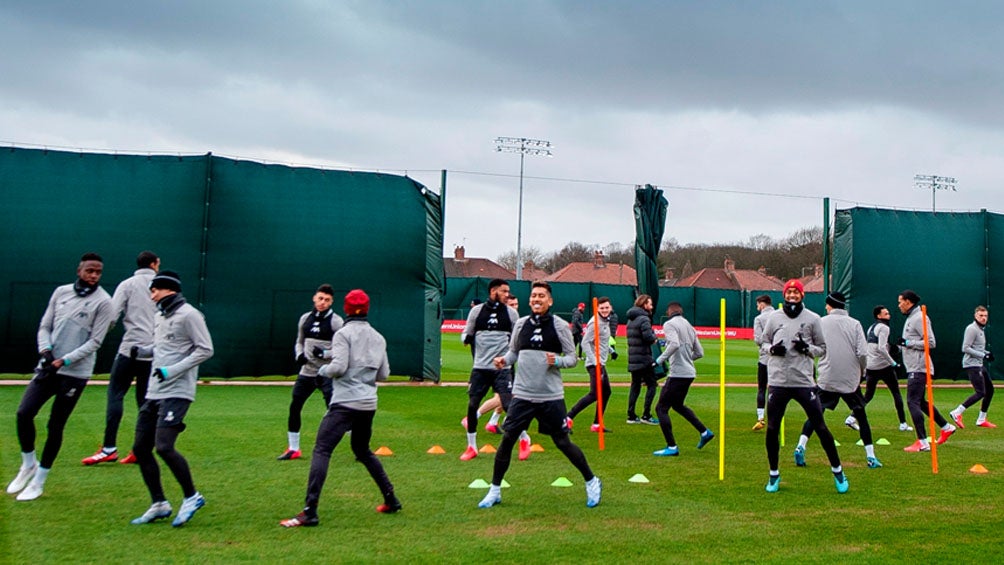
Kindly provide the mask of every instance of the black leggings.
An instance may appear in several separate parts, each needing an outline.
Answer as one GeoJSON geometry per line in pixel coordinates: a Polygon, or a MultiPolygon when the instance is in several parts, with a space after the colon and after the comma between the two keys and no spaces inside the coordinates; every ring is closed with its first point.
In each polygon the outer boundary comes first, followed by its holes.
{"type": "Polygon", "coordinates": [[[124,410],[124,399],[134,379],[136,380],[135,397],[137,409],[141,407],[145,399],[152,362],[133,359],[119,353],[113,362],[110,374],[107,392],[106,422],[103,446],[108,448],[117,446],[117,436],[124,410]]]}
{"type": "Polygon", "coordinates": [[[900,423],[905,423],[906,419],[903,400],[899,387],[897,375],[894,367],[891,366],[881,369],[865,371],[866,381],[866,388],[864,399],[866,405],[871,401],[875,394],[877,383],[880,381],[886,385],[893,398],[898,418],[900,423]]]}
{"type": "Polygon", "coordinates": [[[780,426],[788,404],[791,400],[795,400],[802,408],[812,425],[828,458],[831,468],[838,468],[841,464],[832,434],[825,424],[821,404],[814,387],[771,387],[768,396],[766,410],[767,418],[766,441],[766,448],[770,470],[777,471],[779,463],[780,437],[780,426]]]}
{"type": "Polygon", "coordinates": [[[16,413],[17,433],[22,452],[27,453],[35,451],[36,430],[34,419],[44,405],[50,398],[54,398],[47,425],[48,433],[40,461],[41,468],[51,469],[60,450],[63,439],[65,426],[87,384],[87,380],[58,374],[41,373],[31,380],[27,386],[16,413]]]}
{"type": "Polygon", "coordinates": [[[756,400],[758,409],[764,409],[766,405],[767,384],[768,374],[767,366],[762,363],[758,363],[757,380],[757,395],[756,400]]]}
{"type": "Polygon", "coordinates": [[[318,375],[312,376],[298,375],[297,379],[292,390],[292,395],[287,422],[287,428],[289,432],[297,433],[301,430],[302,424],[301,416],[304,405],[316,390],[320,390],[326,407],[330,404],[332,395],[332,383],[330,378],[318,375]]]}
{"type": "Polygon", "coordinates": [[[383,495],[386,503],[394,498],[394,488],[377,456],[370,449],[370,442],[372,434],[372,425],[375,411],[360,411],[336,404],[331,406],[320,423],[312,456],[307,488],[305,512],[309,515],[316,515],[319,499],[326,479],[332,453],[345,434],[351,430],[350,447],[357,461],[363,464],[383,495]]]}
{"type": "MultiPolygon", "coordinates": [[[[177,438],[187,428],[183,422],[173,425],[159,425],[161,407],[164,402],[173,403],[172,407],[180,407],[185,411],[190,403],[180,399],[166,399],[158,401],[146,400],[139,413],[134,441],[132,449],[143,478],[153,502],[166,501],[160,476],[160,468],[153,455],[154,450],[166,464],[181,487],[185,498],[195,495],[196,490],[189,465],[184,456],[175,449],[177,438]]],[[[183,411],[179,419],[184,417],[183,411]]]]}
{"type": "MultiPolygon", "coordinates": [[[[864,446],[873,444],[872,434],[866,412],[864,400],[859,389],[844,394],[821,390],[817,390],[822,408],[826,410],[835,410],[841,399],[852,412],[859,425],[859,434],[864,446]]],[[[807,420],[803,425],[801,434],[811,438],[814,429],[811,423],[807,420]]]]}
{"type": "Polygon", "coordinates": [[[907,402],[918,439],[928,438],[926,424],[930,409],[933,410],[935,421],[939,427],[944,427],[948,422],[935,407],[929,405],[926,393],[926,373],[908,373],[907,388],[907,402]]]}
{"type": "Polygon", "coordinates": [[[667,378],[655,410],[658,418],[660,427],[666,441],[667,446],[675,446],[676,444],[669,415],[669,409],[673,409],[682,416],[702,434],[706,431],[706,427],[691,409],[684,404],[687,395],[694,379],[690,378],[667,378]]]}
{"type": "MultiPolygon", "coordinates": [[[[495,456],[492,484],[500,486],[510,465],[512,451],[519,439],[520,434],[527,428],[519,429],[506,429],[495,456]]],[[[560,431],[550,436],[556,446],[576,468],[588,483],[594,476],[583,452],[570,438],[568,432],[560,431]]]]}
{"type": "Polygon", "coordinates": [[[987,370],[983,367],[970,367],[965,370],[974,389],[974,393],[963,401],[962,405],[968,409],[978,401],[982,400],[981,407],[981,411],[987,413],[994,394],[994,387],[987,370]]]}
{"type": "Polygon", "coordinates": [[[640,395],[642,385],[646,385],[646,392],[644,400],[643,415],[646,419],[651,417],[651,408],[658,387],[658,383],[655,377],[654,367],[649,367],[635,371],[631,371],[631,382],[629,392],[627,418],[633,420],[637,418],[636,407],[637,401],[640,395]]]}
{"type": "MultiPolygon", "coordinates": [[[[586,367],[589,377],[590,389],[589,393],[580,398],[572,408],[568,412],[568,417],[573,419],[586,408],[598,400],[596,378],[596,365],[586,367]]],[[[603,367],[601,371],[602,391],[602,403],[603,413],[605,414],[611,393],[611,389],[606,369],[603,367]]],[[[599,412],[598,410],[594,416],[593,424],[598,424],[599,412]]]]}

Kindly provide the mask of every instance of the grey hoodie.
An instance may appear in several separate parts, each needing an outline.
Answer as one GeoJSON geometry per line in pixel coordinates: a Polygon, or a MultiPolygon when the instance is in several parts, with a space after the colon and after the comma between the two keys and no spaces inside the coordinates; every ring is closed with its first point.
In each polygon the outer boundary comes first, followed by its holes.
{"type": "Polygon", "coordinates": [[[813,359],[826,353],[826,343],[823,335],[819,316],[805,307],[794,319],[788,317],[780,307],[774,311],[767,320],[764,330],[764,337],[766,348],[781,343],[787,348],[784,356],[769,356],[767,365],[768,369],[768,387],[788,387],[799,388],[816,386],[813,378],[814,366],[813,359]],[[809,354],[803,354],[796,351],[792,342],[800,335],[809,345],[809,354]]]}
{"type": "Polygon", "coordinates": [[[377,406],[377,392],[376,381],[385,381],[390,373],[384,337],[371,326],[365,319],[349,317],[342,328],[333,336],[331,353],[332,357],[331,363],[320,367],[319,375],[333,378],[331,405],[337,404],[356,410],[375,411],[377,406]]]}
{"type": "Polygon", "coordinates": [[[88,380],[92,375],[97,353],[113,321],[111,300],[106,291],[99,287],[87,296],[81,297],[75,292],[73,283],[57,287],[51,297],[39,325],[37,336],[37,344],[39,352],[51,349],[55,359],[63,359],[66,364],[58,370],[59,374],[88,380]]]}
{"type": "Polygon", "coordinates": [[[768,361],[770,344],[764,341],[763,336],[764,328],[767,320],[774,311],[773,306],[767,306],[755,317],[753,326],[754,334],[754,341],[759,348],[758,363],[766,365],[768,361]]]}
{"type": "MultiPolygon", "coordinates": [[[[294,355],[297,359],[302,353],[308,361],[299,369],[299,375],[307,377],[317,376],[319,368],[331,357],[331,341],[320,339],[304,334],[304,326],[314,310],[310,310],[301,316],[298,323],[297,339],[294,348],[294,355]],[[324,354],[320,357],[315,357],[313,351],[314,347],[319,347],[325,350],[324,354]]],[[[326,315],[332,331],[336,333],[344,326],[344,320],[329,308],[326,315]]]]}
{"type": "Polygon", "coordinates": [[[820,359],[818,365],[818,385],[820,389],[843,394],[850,393],[860,388],[860,381],[867,357],[867,343],[862,326],[857,320],[849,316],[845,309],[832,309],[820,322],[826,345],[825,353],[820,359]]]}
{"type": "MultiPolygon", "coordinates": [[[[117,353],[128,358],[134,345],[144,350],[149,350],[153,343],[154,335],[155,318],[157,314],[156,304],[150,299],[149,283],[156,274],[152,268],[140,268],[134,272],[134,275],[122,281],[116,288],[112,297],[112,308],[113,322],[123,315],[124,334],[117,353]]],[[[150,360],[149,355],[141,358],[141,360],[150,360]]]]}
{"type": "Polygon", "coordinates": [[[867,370],[879,370],[893,365],[895,361],[891,355],[889,345],[890,330],[888,324],[876,321],[869,331],[873,333],[877,341],[876,343],[868,343],[868,353],[866,367],[867,370]]]}
{"type": "Polygon", "coordinates": [[[146,398],[153,400],[169,398],[182,398],[194,402],[198,377],[198,366],[213,356],[214,351],[213,344],[204,318],[201,312],[186,302],[167,316],[159,312],[156,318],[152,369],[161,368],[166,370],[167,376],[163,382],[151,376],[146,398]]]}
{"type": "Polygon", "coordinates": [[[984,356],[986,352],[986,342],[984,328],[974,321],[965,329],[962,350],[964,354],[962,362],[963,368],[982,367],[984,362],[984,356]]]}
{"type": "MultiPolygon", "coordinates": [[[[925,373],[926,369],[924,349],[922,314],[920,306],[916,304],[908,313],[902,332],[902,337],[907,343],[901,347],[905,370],[909,373],[925,373]]],[[[930,318],[927,318],[927,329],[929,349],[934,349],[937,345],[930,318]]],[[[933,362],[930,366],[932,376],[934,373],[934,367],[933,362]]]]}
{"type": "Polygon", "coordinates": [[[665,349],[657,359],[657,363],[663,363],[670,359],[670,378],[687,378],[692,379],[696,377],[696,370],[694,361],[703,357],[704,352],[693,327],[682,315],[676,315],[669,319],[663,326],[666,343],[665,349]]]}
{"type": "MultiPolygon", "coordinates": [[[[596,317],[593,317],[586,323],[581,346],[585,354],[585,367],[596,366],[595,328],[596,326],[596,317]]],[[[605,366],[607,362],[610,351],[610,341],[611,333],[610,319],[600,316],[600,362],[601,366],[605,366]]]]}
{"type": "MultiPolygon", "coordinates": [[[[484,330],[476,331],[476,323],[483,309],[487,307],[487,303],[482,303],[472,308],[460,337],[462,343],[467,343],[469,336],[473,336],[475,352],[473,364],[473,369],[489,369],[494,370],[493,359],[504,355],[510,343],[510,332],[499,330],[484,330]]],[[[500,307],[500,311],[506,312],[510,319],[510,328],[519,318],[517,311],[509,306],[500,307]]]]}
{"type": "Polygon", "coordinates": [[[505,366],[517,364],[513,387],[513,397],[538,402],[564,399],[564,391],[560,369],[575,367],[578,361],[570,327],[566,321],[557,316],[550,316],[560,345],[561,353],[555,353],[554,365],[548,366],[546,359],[546,351],[520,348],[519,335],[525,324],[530,323],[531,315],[519,319],[513,329],[510,347],[504,358],[505,366]]]}

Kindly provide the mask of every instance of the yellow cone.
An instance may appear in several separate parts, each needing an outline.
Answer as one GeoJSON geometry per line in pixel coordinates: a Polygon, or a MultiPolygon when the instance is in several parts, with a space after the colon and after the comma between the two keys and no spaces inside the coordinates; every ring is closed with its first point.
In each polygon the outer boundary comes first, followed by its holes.
{"type": "Polygon", "coordinates": [[[444,449],[440,446],[439,445],[435,445],[428,449],[427,452],[429,454],[444,454],[446,453],[444,449]]]}
{"type": "Polygon", "coordinates": [[[980,464],[977,464],[970,468],[969,472],[976,474],[986,474],[989,472],[987,468],[980,464]]]}

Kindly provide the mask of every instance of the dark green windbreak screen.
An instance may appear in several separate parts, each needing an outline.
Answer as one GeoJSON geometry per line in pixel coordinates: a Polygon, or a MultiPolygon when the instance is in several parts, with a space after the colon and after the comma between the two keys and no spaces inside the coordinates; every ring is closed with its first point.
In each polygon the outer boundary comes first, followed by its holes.
{"type": "MultiPolygon", "coordinates": [[[[0,305],[0,317],[6,320],[0,371],[28,372],[34,361],[34,336],[47,299],[55,285],[72,282],[79,254],[94,250],[106,258],[102,286],[111,293],[117,283],[134,271],[137,252],[147,248],[161,255],[163,268],[180,272],[186,296],[204,311],[217,353],[203,368],[202,374],[224,376],[295,373],[293,352],[298,316],[312,308],[311,298],[318,285],[329,282],[336,290],[334,309],[340,312],[344,293],[361,287],[371,295],[370,322],[387,338],[392,374],[438,380],[440,348],[438,311],[442,282],[440,197],[408,177],[270,165],[211,156],[157,157],[67,153],[18,148],[0,151],[0,177],[4,263],[19,267],[2,271],[0,282],[12,298],[0,305]]],[[[96,371],[107,371],[119,337],[107,339],[96,371]]]]}
{"type": "MultiPolygon", "coordinates": [[[[898,310],[897,297],[905,288],[915,291],[927,307],[937,344],[932,354],[936,378],[963,379],[961,343],[965,327],[973,322],[973,309],[978,305],[990,306],[995,282],[991,267],[1004,261],[1004,225],[1000,215],[984,212],[962,213],[941,213],[858,208],[837,211],[835,221],[833,290],[844,292],[848,299],[848,312],[866,327],[872,323],[872,307],[882,304],[892,312],[892,336],[900,337],[905,317],[898,310]]],[[[991,319],[986,331],[989,349],[994,350],[994,315],[991,307],[991,319]]],[[[991,363],[990,369],[993,379],[1001,378],[1001,371],[991,363]]]]}

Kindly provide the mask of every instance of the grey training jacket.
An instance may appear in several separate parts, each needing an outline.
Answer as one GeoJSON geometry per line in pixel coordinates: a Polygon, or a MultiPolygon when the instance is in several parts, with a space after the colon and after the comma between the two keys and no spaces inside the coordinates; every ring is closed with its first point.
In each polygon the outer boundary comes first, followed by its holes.
{"type": "MultiPolygon", "coordinates": [[[[149,285],[156,272],[149,268],[142,268],[135,271],[134,275],[122,281],[116,288],[112,297],[112,307],[113,323],[121,314],[124,331],[124,335],[117,351],[119,355],[129,357],[133,345],[148,351],[153,344],[155,319],[157,312],[156,304],[150,297],[149,285]]],[[[150,361],[149,355],[138,357],[139,360],[150,361]]]]}
{"type": "Polygon", "coordinates": [[[166,369],[167,377],[162,383],[155,376],[150,378],[146,398],[153,400],[172,398],[181,398],[194,402],[198,377],[198,366],[213,356],[214,351],[213,344],[204,318],[201,312],[186,302],[179,307],[168,317],[159,312],[156,317],[152,369],[161,368],[166,369]]]}
{"type": "Polygon", "coordinates": [[[663,363],[670,359],[669,370],[669,378],[688,378],[692,379],[696,377],[696,370],[694,361],[704,356],[703,348],[698,339],[694,328],[681,314],[672,318],[663,325],[666,343],[665,349],[657,359],[657,363],[663,363]]]}
{"type": "Polygon", "coordinates": [[[768,348],[776,344],[783,343],[787,349],[784,356],[768,356],[768,387],[814,387],[815,383],[813,378],[814,366],[813,359],[826,353],[826,343],[823,335],[819,316],[805,307],[794,319],[789,318],[780,307],[768,318],[764,331],[764,339],[768,348]],[[799,353],[795,350],[793,342],[799,334],[810,345],[808,354],[799,353]]]}
{"type": "Polygon", "coordinates": [[[965,329],[962,347],[963,357],[962,364],[963,368],[982,367],[984,363],[984,358],[986,351],[986,342],[984,328],[974,321],[965,329]]]}
{"type": "Polygon", "coordinates": [[[504,357],[505,366],[517,364],[513,387],[513,397],[536,402],[564,399],[564,391],[560,369],[575,367],[578,361],[569,323],[557,316],[552,316],[552,321],[562,349],[561,353],[555,353],[555,363],[551,366],[547,365],[545,350],[520,349],[518,341],[520,332],[531,316],[525,316],[517,321],[513,329],[510,347],[504,357]]]}
{"type": "Polygon", "coordinates": [[[850,393],[860,388],[861,376],[866,365],[867,353],[867,343],[862,326],[857,320],[849,316],[845,309],[832,309],[820,322],[826,345],[826,352],[820,359],[818,365],[818,385],[820,389],[843,394],[850,393]]]}
{"type": "MultiPolygon", "coordinates": [[[[901,347],[904,367],[908,373],[926,373],[924,349],[922,315],[920,305],[915,305],[909,312],[902,331],[902,337],[907,343],[901,347]]],[[[933,350],[936,346],[936,341],[931,322],[929,317],[926,324],[927,328],[929,348],[933,350]]],[[[930,367],[932,376],[934,373],[934,366],[931,362],[930,367]]]]}
{"type": "MultiPolygon", "coordinates": [[[[59,374],[87,380],[92,376],[97,353],[113,321],[111,298],[100,286],[87,296],[82,297],[77,294],[72,284],[58,286],[51,296],[47,307],[40,322],[37,334],[37,344],[39,352],[51,349],[55,359],[63,359],[66,364],[58,370],[59,374]]],[[[36,369],[41,368],[40,362],[36,369]]]]}
{"type": "Polygon", "coordinates": [[[342,328],[333,336],[331,354],[331,362],[319,370],[320,375],[332,378],[332,392],[331,405],[342,405],[356,410],[375,411],[377,407],[377,389],[376,382],[386,380],[390,373],[385,338],[365,320],[350,317],[342,328]]]}

